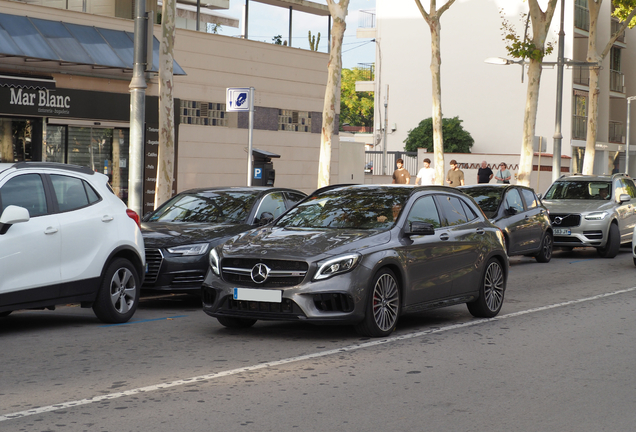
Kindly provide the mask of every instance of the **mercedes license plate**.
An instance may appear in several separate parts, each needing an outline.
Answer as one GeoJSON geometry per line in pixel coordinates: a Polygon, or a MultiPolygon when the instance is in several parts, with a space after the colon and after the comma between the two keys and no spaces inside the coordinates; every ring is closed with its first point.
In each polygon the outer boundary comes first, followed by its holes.
{"type": "Polygon", "coordinates": [[[258,301],[263,302],[282,303],[282,291],[278,290],[248,289],[250,288],[234,288],[233,295],[233,300],[258,301]]]}

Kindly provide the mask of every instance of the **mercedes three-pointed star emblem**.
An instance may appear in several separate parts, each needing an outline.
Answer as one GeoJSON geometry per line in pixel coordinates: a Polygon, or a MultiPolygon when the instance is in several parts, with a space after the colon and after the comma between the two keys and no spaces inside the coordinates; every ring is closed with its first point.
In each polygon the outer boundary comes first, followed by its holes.
{"type": "Polygon", "coordinates": [[[252,268],[251,273],[251,278],[255,283],[259,284],[263,283],[267,280],[270,270],[265,264],[259,263],[252,268]]]}

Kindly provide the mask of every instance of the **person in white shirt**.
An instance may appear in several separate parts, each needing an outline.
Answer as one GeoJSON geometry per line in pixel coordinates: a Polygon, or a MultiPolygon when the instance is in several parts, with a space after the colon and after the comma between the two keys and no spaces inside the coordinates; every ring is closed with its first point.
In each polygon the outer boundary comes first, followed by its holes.
{"type": "Polygon", "coordinates": [[[430,167],[430,159],[426,158],[423,162],[424,167],[420,169],[417,175],[415,183],[417,185],[421,184],[422,185],[435,185],[435,170],[430,167]]]}

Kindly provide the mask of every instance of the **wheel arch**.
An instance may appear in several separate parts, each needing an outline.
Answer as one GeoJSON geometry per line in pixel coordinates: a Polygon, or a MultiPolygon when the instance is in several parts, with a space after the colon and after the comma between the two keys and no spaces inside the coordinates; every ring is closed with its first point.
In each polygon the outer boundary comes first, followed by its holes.
{"type": "Polygon", "coordinates": [[[140,279],[140,284],[144,284],[143,283],[145,276],[145,270],[143,260],[135,250],[129,247],[125,246],[120,246],[111,252],[102,269],[100,278],[104,278],[103,277],[107,269],[114,260],[118,258],[124,258],[128,260],[132,263],[136,270],[140,279]]]}

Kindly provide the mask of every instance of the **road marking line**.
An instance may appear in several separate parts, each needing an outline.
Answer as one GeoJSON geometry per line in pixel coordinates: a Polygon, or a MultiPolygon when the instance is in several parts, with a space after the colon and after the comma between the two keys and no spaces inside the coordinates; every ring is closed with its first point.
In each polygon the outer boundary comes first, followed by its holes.
{"type": "Polygon", "coordinates": [[[147,393],[193,383],[206,381],[277,366],[343,353],[386,344],[397,341],[407,340],[423,336],[477,325],[489,322],[507,319],[572,305],[636,291],[636,287],[630,288],[594,296],[526,310],[512,313],[488,319],[480,319],[448,326],[374,340],[360,344],[274,361],[180,380],[138,388],[120,392],[79,400],[41,407],[28,410],[0,415],[0,422],[80,406],[142,393],[147,393]]]}

